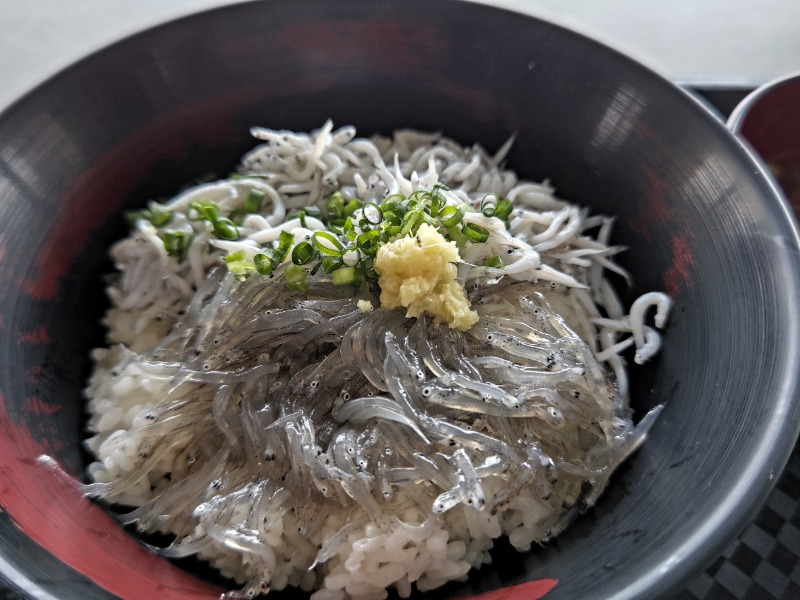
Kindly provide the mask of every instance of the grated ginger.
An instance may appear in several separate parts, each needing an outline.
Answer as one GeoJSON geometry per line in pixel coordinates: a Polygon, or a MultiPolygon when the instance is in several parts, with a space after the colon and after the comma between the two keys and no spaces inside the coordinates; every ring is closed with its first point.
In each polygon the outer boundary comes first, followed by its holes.
{"type": "Polygon", "coordinates": [[[455,242],[447,241],[434,227],[422,223],[416,235],[403,237],[379,247],[373,266],[379,277],[381,305],[389,309],[401,306],[407,308],[407,317],[418,317],[424,312],[432,315],[437,323],[444,322],[453,328],[465,331],[478,321],[478,313],[472,309],[464,288],[456,279],[457,271],[455,264],[461,261],[455,242]]]}

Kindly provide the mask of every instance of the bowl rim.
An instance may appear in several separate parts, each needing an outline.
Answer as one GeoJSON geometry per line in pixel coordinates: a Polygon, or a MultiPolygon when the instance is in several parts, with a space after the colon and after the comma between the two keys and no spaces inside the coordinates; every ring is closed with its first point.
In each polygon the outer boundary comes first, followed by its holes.
{"type": "Polygon", "coordinates": [[[726,122],[727,127],[738,137],[742,135],[741,131],[748,116],[753,107],[774,91],[788,84],[800,81],[800,71],[796,71],[773,79],[757,87],[744,97],[734,108],[726,122]]]}

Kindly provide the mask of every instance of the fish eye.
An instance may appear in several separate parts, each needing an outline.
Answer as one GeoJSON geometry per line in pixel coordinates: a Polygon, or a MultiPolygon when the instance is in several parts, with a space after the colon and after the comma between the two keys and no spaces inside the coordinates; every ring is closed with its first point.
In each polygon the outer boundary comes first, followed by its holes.
{"type": "Polygon", "coordinates": [[[422,388],[421,392],[422,396],[427,397],[429,397],[432,393],[432,389],[428,386],[426,386],[422,388]]]}
{"type": "Polygon", "coordinates": [[[424,379],[424,373],[422,370],[418,370],[416,373],[417,378],[420,379],[424,379]]]}
{"type": "Polygon", "coordinates": [[[489,341],[492,341],[494,337],[493,334],[488,334],[486,338],[488,342],[489,341]]]}
{"type": "Polygon", "coordinates": [[[515,253],[515,250],[511,248],[507,249],[507,254],[509,254],[510,255],[515,253]]]}
{"type": "Polygon", "coordinates": [[[310,383],[310,387],[314,389],[318,388],[319,382],[315,380],[311,382],[310,383]]]}

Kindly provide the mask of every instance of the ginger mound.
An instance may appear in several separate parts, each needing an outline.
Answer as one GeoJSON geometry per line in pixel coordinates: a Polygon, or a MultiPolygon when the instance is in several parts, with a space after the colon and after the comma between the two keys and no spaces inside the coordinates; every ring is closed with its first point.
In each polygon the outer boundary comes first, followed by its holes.
{"type": "Polygon", "coordinates": [[[444,322],[453,328],[465,331],[478,321],[478,313],[472,309],[464,288],[456,279],[457,271],[455,264],[461,261],[455,242],[448,242],[434,227],[422,223],[416,235],[402,237],[379,248],[374,263],[374,269],[378,274],[381,291],[380,300],[382,306],[389,309],[401,306],[407,308],[407,317],[417,317],[426,312],[433,316],[437,323],[444,322]]]}

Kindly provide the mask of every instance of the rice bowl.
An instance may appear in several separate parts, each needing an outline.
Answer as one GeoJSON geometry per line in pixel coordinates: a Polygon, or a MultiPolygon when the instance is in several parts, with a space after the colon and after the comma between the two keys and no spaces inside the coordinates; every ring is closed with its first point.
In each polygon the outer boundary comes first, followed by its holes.
{"type": "Polygon", "coordinates": [[[458,141],[497,150],[516,131],[507,165],[529,181],[549,179],[562,197],[590,202],[592,214],[617,215],[615,243],[637,249],[619,259],[635,282],[630,291],[621,286],[624,305],[650,290],[665,290],[675,302],[660,358],[644,365],[630,381],[637,415],[666,404],[643,447],[622,467],[595,507],[544,550],[521,555],[500,546],[477,576],[427,593],[432,597],[465,596],[538,580],[557,581],[548,598],[668,598],[689,575],[714,557],[762,501],[789,454],[797,434],[796,363],[798,343],[796,230],[794,220],[760,166],[703,107],[666,81],[615,52],[575,34],[519,13],[467,2],[409,2],[402,3],[252,2],[190,17],[124,40],[56,76],[0,115],[0,137],[3,141],[2,343],[0,357],[2,467],[15,484],[2,490],[3,575],[26,593],[71,598],[218,596],[221,590],[152,555],[69,482],[82,477],[89,458],[81,453],[83,415],[81,393],[89,373],[88,350],[102,344],[103,274],[111,270],[105,251],[128,230],[122,213],[143,208],[146,199],[172,196],[182,185],[212,171],[225,174],[249,148],[246,132],[252,124],[310,132],[330,117],[337,123],[353,123],[360,131],[389,133],[399,127],[443,131],[458,141]],[[54,458],[69,478],[35,461],[43,454],[54,458]]]}
{"type": "Polygon", "coordinates": [[[638,298],[627,316],[605,271],[628,276],[611,258],[622,249],[610,244],[612,220],[558,199],[548,186],[520,180],[501,165],[510,143],[492,157],[479,146],[464,148],[441,135],[398,130],[391,138],[359,139],[351,126],[334,130],[331,122],[311,134],[254,128],[254,135],[263,140],[228,178],[190,187],[171,200],[132,215],[133,232],[111,249],[119,276],[107,289],[113,305],[105,317],[111,347],[93,352],[97,364],[89,387],[91,478],[87,494],[136,508],[121,517],[123,523],[176,536],[159,554],[173,559],[195,554],[245,587],[229,595],[250,597],[291,586],[313,592],[314,600],[383,599],[391,586],[403,597],[465,578],[469,570],[491,562],[493,539],[505,534],[519,552],[557,536],[581,511],[594,505],[616,468],[641,445],[661,406],[633,425],[624,350],[636,346],[635,363],[644,364],[658,351],[662,337],[645,321],[649,307],[655,308],[656,326],[664,327],[671,302],[655,291],[638,298]]]}

